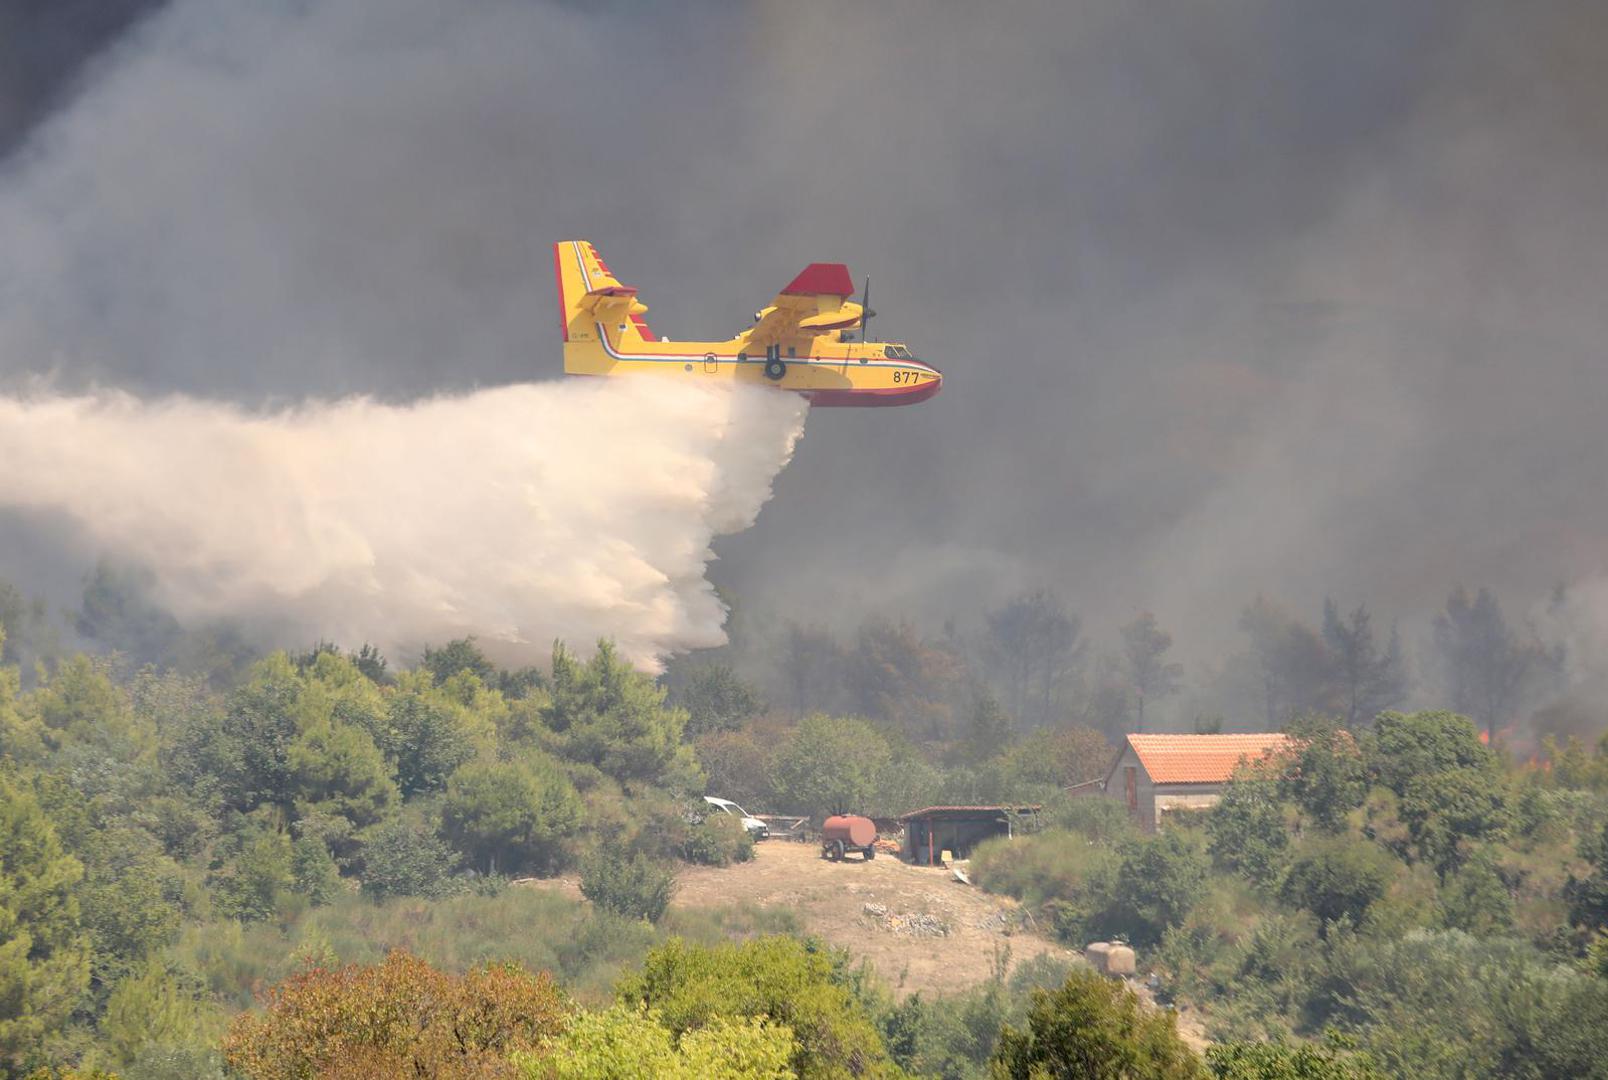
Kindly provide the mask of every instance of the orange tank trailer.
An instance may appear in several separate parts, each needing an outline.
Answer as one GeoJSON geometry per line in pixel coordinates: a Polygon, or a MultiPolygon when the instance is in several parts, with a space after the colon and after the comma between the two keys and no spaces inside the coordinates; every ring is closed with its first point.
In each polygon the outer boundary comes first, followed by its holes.
{"type": "Polygon", "coordinates": [[[822,857],[834,861],[842,860],[849,851],[859,851],[864,861],[869,861],[875,857],[876,826],[869,818],[852,815],[834,815],[826,819],[822,827],[822,857]]]}

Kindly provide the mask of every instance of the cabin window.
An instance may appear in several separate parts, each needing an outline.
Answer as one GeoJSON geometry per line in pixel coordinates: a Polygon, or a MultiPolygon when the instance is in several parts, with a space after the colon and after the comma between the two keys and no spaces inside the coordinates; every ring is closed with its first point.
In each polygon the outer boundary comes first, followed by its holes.
{"type": "Polygon", "coordinates": [[[885,357],[892,359],[896,359],[900,357],[894,345],[887,345],[885,348],[885,357]]]}

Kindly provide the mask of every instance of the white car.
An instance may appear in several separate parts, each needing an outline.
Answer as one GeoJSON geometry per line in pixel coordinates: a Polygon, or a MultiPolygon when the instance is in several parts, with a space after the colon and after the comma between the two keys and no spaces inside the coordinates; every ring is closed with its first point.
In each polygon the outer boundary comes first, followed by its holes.
{"type": "Polygon", "coordinates": [[[729,800],[712,796],[704,796],[704,801],[724,813],[738,818],[753,839],[760,840],[768,837],[768,826],[762,821],[750,815],[739,805],[729,800]]]}

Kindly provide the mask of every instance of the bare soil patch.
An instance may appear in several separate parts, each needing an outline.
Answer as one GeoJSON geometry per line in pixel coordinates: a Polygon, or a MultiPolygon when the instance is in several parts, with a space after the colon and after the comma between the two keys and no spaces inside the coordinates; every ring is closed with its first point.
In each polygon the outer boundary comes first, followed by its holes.
{"type": "MultiPolygon", "coordinates": [[[[803,929],[868,961],[901,994],[954,992],[988,980],[1001,960],[1012,968],[1029,958],[1046,953],[1070,959],[1078,955],[1033,930],[1031,919],[1016,902],[959,882],[948,869],[910,866],[885,853],[867,863],[852,855],[840,863],[821,859],[818,845],[783,841],[758,843],[753,861],[725,868],[683,867],[673,906],[697,908],[745,904],[785,907],[794,913],[803,929]]],[[[531,883],[579,895],[578,882],[571,877],[531,883]]]]}
{"type": "MultiPolygon", "coordinates": [[[[690,908],[743,905],[791,909],[803,930],[870,962],[880,976],[901,995],[954,993],[987,981],[1002,961],[1010,972],[1027,959],[1045,954],[1082,963],[1081,955],[1037,931],[1029,914],[1015,901],[960,882],[949,869],[912,866],[884,853],[868,863],[853,855],[839,863],[821,859],[818,845],[785,841],[768,841],[757,844],[753,861],[725,868],[683,867],[672,906],[690,908]]],[[[1205,1046],[1200,1017],[1187,1009],[1178,1015],[1180,1034],[1199,1050],[1205,1046]]],[[[530,880],[528,884],[580,896],[578,878],[530,880]]],[[[1153,1004],[1153,998],[1140,980],[1131,984],[1141,998],[1153,1004]]]]}

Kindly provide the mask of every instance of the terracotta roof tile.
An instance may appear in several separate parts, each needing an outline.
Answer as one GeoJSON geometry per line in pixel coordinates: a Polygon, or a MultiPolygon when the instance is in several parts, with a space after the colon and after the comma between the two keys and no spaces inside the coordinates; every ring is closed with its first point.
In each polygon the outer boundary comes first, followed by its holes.
{"type": "Polygon", "coordinates": [[[1242,734],[1131,734],[1126,737],[1151,780],[1156,783],[1220,783],[1228,780],[1241,760],[1256,761],[1286,749],[1290,737],[1281,733],[1249,733],[1242,734]]]}

